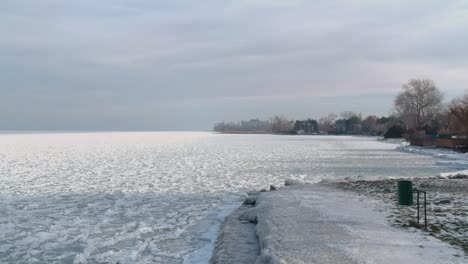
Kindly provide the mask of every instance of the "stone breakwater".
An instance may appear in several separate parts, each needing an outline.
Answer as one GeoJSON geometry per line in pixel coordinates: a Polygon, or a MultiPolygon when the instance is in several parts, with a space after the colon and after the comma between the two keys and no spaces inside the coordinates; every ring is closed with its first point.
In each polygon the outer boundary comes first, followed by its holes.
{"type": "Polygon", "coordinates": [[[210,263],[214,264],[247,263],[265,264],[290,263],[395,263],[403,262],[422,263],[466,263],[468,259],[461,249],[443,242],[416,229],[410,231],[389,225],[384,213],[378,210],[378,202],[340,189],[325,183],[315,184],[300,184],[288,180],[286,186],[279,188],[272,187],[270,191],[256,192],[250,193],[242,206],[227,217],[220,231],[210,263]]]}

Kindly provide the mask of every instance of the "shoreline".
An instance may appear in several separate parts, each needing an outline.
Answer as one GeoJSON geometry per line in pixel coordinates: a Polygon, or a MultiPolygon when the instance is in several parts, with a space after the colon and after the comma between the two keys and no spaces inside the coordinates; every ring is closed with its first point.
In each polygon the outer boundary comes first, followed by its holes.
{"type": "Polygon", "coordinates": [[[219,211],[213,219],[205,219],[210,223],[206,223],[211,226],[201,236],[210,242],[202,247],[191,252],[183,257],[183,264],[203,264],[208,262],[212,255],[215,249],[215,245],[217,240],[218,234],[220,231],[221,227],[225,221],[240,205],[239,203],[235,203],[226,207],[219,211]]]}
{"type": "MultiPolygon", "coordinates": [[[[396,186],[399,179],[387,179],[372,181],[359,180],[355,181],[342,181],[332,182],[328,183],[346,192],[351,192],[363,197],[374,199],[386,205],[385,212],[388,222],[392,225],[406,229],[415,228],[422,230],[427,234],[464,250],[465,254],[468,254],[468,174],[447,173],[450,176],[444,177],[412,178],[413,186],[418,189],[427,191],[427,208],[428,230],[424,230],[423,219],[419,225],[416,221],[416,210],[415,206],[397,206],[396,186]]],[[[420,215],[423,216],[422,210],[420,215]]]]}
{"type": "Polygon", "coordinates": [[[468,256],[460,247],[450,245],[414,227],[403,228],[390,224],[386,212],[388,205],[381,201],[368,196],[359,195],[336,186],[334,182],[323,182],[316,184],[304,184],[294,181],[286,181],[286,187],[274,188],[267,192],[252,192],[246,199],[243,205],[226,218],[222,225],[210,262],[211,264],[232,263],[307,263],[313,260],[318,263],[361,263],[367,261],[381,263],[392,263],[409,260],[413,263],[466,263],[468,256]],[[257,239],[258,251],[251,238],[254,231],[257,239]],[[250,231],[250,238],[246,239],[248,233],[250,231]]]}

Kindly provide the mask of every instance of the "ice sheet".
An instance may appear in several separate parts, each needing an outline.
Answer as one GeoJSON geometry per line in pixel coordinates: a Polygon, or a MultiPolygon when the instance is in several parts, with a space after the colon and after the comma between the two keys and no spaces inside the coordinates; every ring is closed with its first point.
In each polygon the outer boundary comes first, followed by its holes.
{"type": "Polygon", "coordinates": [[[78,133],[0,134],[0,263],[28,262],[87,263],[99,262],[124,263],[182,263],[200,249],[210,250],[211,238],[206,237],[205,222],[216,223],[213,219],[227,207],[238,204],[246,191],[268,188],[270,184],[281,185],[286,177],[308,182],[347,177],[362,177],[366,178],[431,176],[454,170],[438,164],[433,157],[395,151],[398,145],[379,142],[374,138],[356,137],[245,135],[223,135],[200,132],[133,132],[129,133],[78,133]]]}

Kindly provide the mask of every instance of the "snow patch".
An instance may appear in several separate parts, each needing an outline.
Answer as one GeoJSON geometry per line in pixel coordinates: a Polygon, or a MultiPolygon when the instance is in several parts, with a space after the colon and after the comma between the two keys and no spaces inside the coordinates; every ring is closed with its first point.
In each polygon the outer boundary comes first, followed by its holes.
{"type": "Polygon", "coordinates": [[[447,173],[442,173],[441,172],[440,177],[450,179],[464,179],[468,178],[468,170],[461,170],[463,171],[459,171],[447,173]]]}

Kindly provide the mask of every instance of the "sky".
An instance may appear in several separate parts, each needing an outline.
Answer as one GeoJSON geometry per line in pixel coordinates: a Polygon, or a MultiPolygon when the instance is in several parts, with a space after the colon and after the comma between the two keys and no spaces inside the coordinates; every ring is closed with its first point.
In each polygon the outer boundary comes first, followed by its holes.
{"type": "Polygon", "coordinates": [[[398,0],[338,0],[322,1],[300,0],[79,0],[2,0],[0,4],[0,130],[209,130],[215,122],[257,118],[266,119],[276,114],[295,119],[323,116],[330,112],[354,111],[366,114],[388,115],[392,110],[394,97],[410,78],[432,78],[448,99],[464,94],[468,86],[468,1],[398,0]]]}

